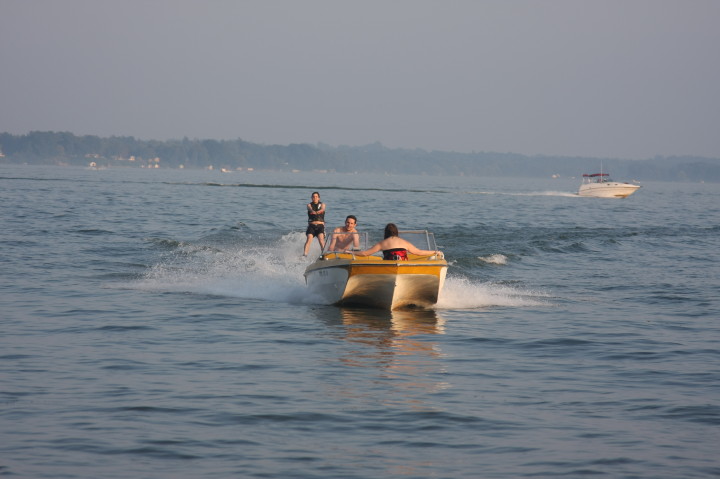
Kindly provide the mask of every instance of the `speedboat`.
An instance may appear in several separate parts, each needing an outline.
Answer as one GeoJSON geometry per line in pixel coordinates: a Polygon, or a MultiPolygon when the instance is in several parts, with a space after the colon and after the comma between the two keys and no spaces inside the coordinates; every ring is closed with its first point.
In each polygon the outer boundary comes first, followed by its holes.
{"type": "Polygon", "coordinates": [[[311,292],[318,295],[329,304],[359,306],[391,310],[411,307],[430,308],[437,302],[439,293],[443,286],[447,270],[447,263],[442,252],[437,250],[433,233],[423,230],[416,231],[400,231],[399,236],[409,241],[419,249],[436,251],[434,255],[420,256],[408,253],[408,260],[383,260],[382,252],[369,256],[357,256],[354,252],[368,249],[367,233],[331,233],[327,236],[323,250],[319,258],[307,267],[304,274],[307,286],[311,292]],[[330,246],[336,243],[333,239],[333,235],[345,235],[358,235],[358,247],[348,250],[331,250],[330,246]]]}
{"type": "Polygon", "coordinates": [[[592,174],[583,174],[583,180],[578,192],[578,196],[613,198],[624,198],[632,194],[641,187],[638,185],[625,182],[623,183],[612,180],[607,173],[596,173],[592,174]]]}

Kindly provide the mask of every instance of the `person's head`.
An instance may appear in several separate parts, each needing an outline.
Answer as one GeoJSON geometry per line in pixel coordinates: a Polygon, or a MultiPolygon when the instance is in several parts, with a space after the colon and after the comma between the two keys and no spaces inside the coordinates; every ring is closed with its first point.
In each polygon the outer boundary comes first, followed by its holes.
{"type": "Polygon", "coordinates": [[[384,234],[384,238],[386,239],[393,236],[398,236],[398,231],[397,227],[394,223],[390,223],[386,225],[384,234]]]}
{"type": "Polygon", "coordinates": [[[349,215],[346,217],[345,224],[345,228],[350,231],[352,231],[355,227],[357,223],[357,218],[353,215],[349,215]]]}
{"type": "Polygon", "coordinates": [[[313,192],[311,196],[311,201],[314,203],[318,203],[320,200],[320,196],[319,192],[313,192]]]}

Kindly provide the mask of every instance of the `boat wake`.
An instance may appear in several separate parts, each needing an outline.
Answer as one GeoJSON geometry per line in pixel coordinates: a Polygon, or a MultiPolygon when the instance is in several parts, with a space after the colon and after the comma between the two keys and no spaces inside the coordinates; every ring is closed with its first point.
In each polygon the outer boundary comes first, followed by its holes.
{"type": "Polygon", "coordinates": [[[436,309],[479,309],[498,306],[509,307],[548,306],[549,296],[545,293],[520,289],[506,285],[501,285],[490,283],[480,283],[464,278],[451,277],[449,273],[443,288],[440,293],[436,309]]]}
{"type": "MultiPolygon", "coordinates": [[[[319,249],[313,250],[308,258],[301,257],[305,234],[299,232],[285,234],[279,239],[262,244],[227,246],[221,246],[187,242],[151,242],[162,251],[160,261],[148,269],[141,279],[132,283],[130,288],[156,292],[184,293],[296,304],[325,304],[319,296],[311,294],[305,283],[303,274],[306,268],[319,253],[319,249]]],[[[520,307],[546,305],[545,295],[505,285],[482,283],[464,278],[455,277],[449,272],[435,309],[477,309],[495,306],[520,307]]],[[[504,264],[508,258],[498,254],[479,259],[489,263],[504,264]]]]}
{"type": "Polygon", "coordinates": [[[305,237],[302,233],[296,232],[288,234],[273,242],[250,245],[244,244],[216,247],[195,243],[178,242],[174,249],[163,254],[159,262],[151,267],[134,286],[148,291],[177,292],[295,303],[308,302],[303,272],[309,261],[301,256],[305,237]]]}
{"type": "Polygon", "coordinates": [[[494,191],[472,191],[467,194],[490,195],[515,196],[527,197],[528,196],[540,196],[563,197],[578,197],[577,193],[572,192],[560,191],[546,191],[524,192],[516,192],[494,191]]]}
{"type": "Polygon", "coordinates": [[[542,196],[563,197],[577,197],[577,194],[573,192],[555,191],[538,191],[540,192],[519,193],[515,193],[514,196],[542,196]]]}

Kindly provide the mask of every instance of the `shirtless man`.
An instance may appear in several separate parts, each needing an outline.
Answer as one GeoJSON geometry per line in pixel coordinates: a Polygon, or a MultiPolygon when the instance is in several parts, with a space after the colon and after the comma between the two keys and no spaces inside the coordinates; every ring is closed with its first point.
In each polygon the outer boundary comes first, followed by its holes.
{"type": "Polygon", "coordinates": [[[357,219],[354,215],[348,215],[346,218],[344,227],[338,227],[334,229],[331,242],[328,251],[344,251],[350,249],[351,245],[355,249],[359,248],[359,236],[356,231],[357,219]]]}

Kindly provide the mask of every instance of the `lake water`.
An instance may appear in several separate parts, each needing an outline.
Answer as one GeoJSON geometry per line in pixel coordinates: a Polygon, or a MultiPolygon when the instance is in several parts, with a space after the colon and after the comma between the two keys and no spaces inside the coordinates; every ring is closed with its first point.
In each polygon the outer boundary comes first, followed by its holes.
{"type": "Polygon", "coordinates": [[[0,474],[20,478],[554,478],[558,477],[685,478],[720,477],[720,184],[646,183],[635,195],[623,200],[576,197],[579,179],[517,179],[158,170],[101,170],[1,165],[0,170],[0,325],[0,474]],[[305,290],[303,249],[306,205],[315,189],[321,192],[330,226],[341,226],[347,213],[359,216],[358,228],[378,240],[386,222],[396,222],[401,229],[431,229],[451,266],[436,310],[387,312],[321,305],[305,290]]]}

